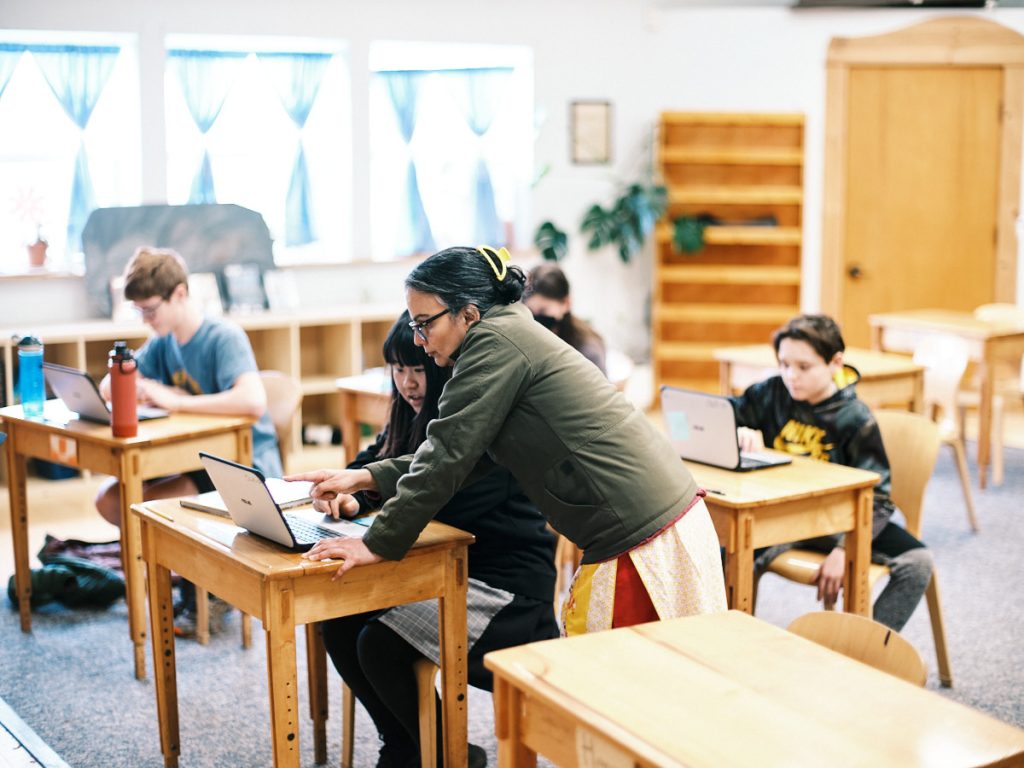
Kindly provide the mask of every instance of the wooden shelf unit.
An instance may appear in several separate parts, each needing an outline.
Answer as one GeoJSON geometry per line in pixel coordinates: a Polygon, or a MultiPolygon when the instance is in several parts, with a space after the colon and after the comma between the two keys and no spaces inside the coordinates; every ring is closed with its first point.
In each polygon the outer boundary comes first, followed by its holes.
{"type": "Polygon", "coordinates": [[[652,355],[655,389],[665,384],[718,391],[718,365],[711,353],[716,347],[769,341],[771,331],[799,312],[803,213],[804,116],[800,114],[768,114],[663,112],[660,123],[659,165],[669,200],[667,215],[656,230],[652,325],[652,355]],[[676,252],[672,244],[673,222],[677,217],[710,214],[724,224],[705,227],[703,249],[694,255],[676,252]],[[772,216],[776,225],[746,225],[741,222],[772,216]]]}
{"type": "MultiPolygon", "coordinates": [[[[369,368],[383,365],[382,346],[384,338],[403,308],[397,305],[364,305],[323,312],[267,313],[231,316],[248,334],[259,368],[278,370],[301,380],[304,396],[299,423],[340,424],[339,398],[335,384],[335,378],[357,374],[369,368]]],[[[44,359],[88,371],[98,383],[106,373],[107,355],[115,340],[127,340],[130,347],[138,350],[151,333],[143,323],[116,323],[106,320],[87,320],[76,323],[0,329],[0,353],[4,370],[3,404],[13,404],[17,367],[16,337],[32,332],[44,343],[44,359]]],[[[295,429],[292,450],[299,449],[301,430],[295,429]]]]}

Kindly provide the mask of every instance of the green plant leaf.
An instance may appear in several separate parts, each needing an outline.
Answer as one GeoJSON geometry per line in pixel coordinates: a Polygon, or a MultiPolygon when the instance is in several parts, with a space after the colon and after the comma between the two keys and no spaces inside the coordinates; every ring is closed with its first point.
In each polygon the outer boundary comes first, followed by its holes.
{"type": "Polygon", "coordinates": [[[558,261],[564,257],[567,251],[567,234],[560,230],[550,221],[545,221],[539,225],[534,237],[534,243],[541,253],[545,260],[558,261]]]}
{"type": "Polygon", "coordinates": [[[698,252],[704,247],[704,231],[706,223],[694,217],[681,217],[674,220],[673,225],[673,246],[676,251],[689,254],[698,252]]]}

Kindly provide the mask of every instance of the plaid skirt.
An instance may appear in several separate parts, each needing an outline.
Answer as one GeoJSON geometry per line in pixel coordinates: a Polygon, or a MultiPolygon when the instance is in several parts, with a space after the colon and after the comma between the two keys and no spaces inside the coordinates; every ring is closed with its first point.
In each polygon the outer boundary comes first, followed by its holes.
{"type": "Polygon", "coordinates": [[[698,498],[676,521],[654,537],[618,557],[598,563],[581,565],[577,570],[562,610],[562,634],[568,636],[650,621],[728,610],[718,538],[702,496],[698,498]]]}

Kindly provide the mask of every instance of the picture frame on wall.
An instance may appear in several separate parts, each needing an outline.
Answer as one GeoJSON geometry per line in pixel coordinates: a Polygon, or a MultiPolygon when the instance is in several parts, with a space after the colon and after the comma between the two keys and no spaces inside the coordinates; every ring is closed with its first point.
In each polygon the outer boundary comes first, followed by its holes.
{"type": "Polygon", "coordinates": [[[609,100],[577,100],[570,103],[570,147],[571,159],[574,164],[609,164],[611,160],[611,120],[612,106],[609,100]]]}

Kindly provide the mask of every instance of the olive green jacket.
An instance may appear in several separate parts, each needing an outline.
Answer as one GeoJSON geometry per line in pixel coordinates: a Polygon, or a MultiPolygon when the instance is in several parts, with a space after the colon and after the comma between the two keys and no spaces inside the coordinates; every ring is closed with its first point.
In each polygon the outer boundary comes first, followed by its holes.
{"type": "Polygon", "coordinates": [[[554,528],[583,550],[583,563],[604,561],[635,547],[674,521],[695,497],[697,486],[666,438],[609,383],[596,366],[535,321],[522,304],[492,307],[468,332],[455,357],[454,373],[442,392],[438,417],[428,426],[426,439],[414,455],[367,465],[386,504],[364,540],[370,551],[389,559],[401,559],[433,516],[461,486],[497,463],[508,468],[554,528]]]}

